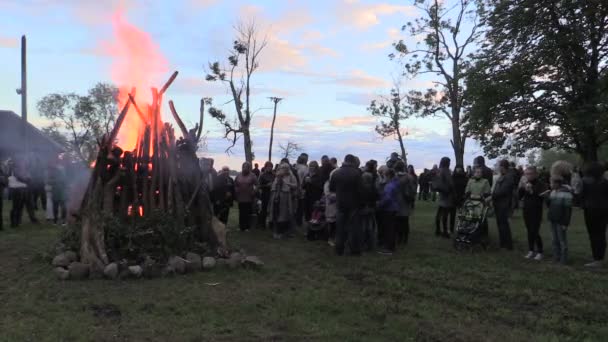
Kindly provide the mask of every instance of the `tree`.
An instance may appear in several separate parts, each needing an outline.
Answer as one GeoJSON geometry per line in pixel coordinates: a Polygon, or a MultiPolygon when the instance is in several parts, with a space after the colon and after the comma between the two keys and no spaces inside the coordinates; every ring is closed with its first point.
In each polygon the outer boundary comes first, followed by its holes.
{"type": "Polygon", "coordinates": [[[37,104],[40,115],[53,121],[49,126],[43,129],[44,133],[66,147],[69,154],[77,160],[88,163],[93,161],[98,148],[97,141],[105,134],[109,133],[113,127],[117,113],[117,102],[118,90],[115,86],[103,83],[98,83],[84,96],[73,93],[63,94],[53,93],[42,98],[37,104]]]}
{"type": "Polygon", "coordinates": [[[445,1],[435,0],[415,0],[414,4],[424,14],[413,22],[408,23],[402,27],[402,31],[408,32],[413,36],[423,36],[424,40],[418,43],[415,49],[409,49],[402,39],[393,45],[397,52],[390,55],[391,59],[400,56],[405,62],[405,70],[404,75],[413,78],[427,73],[436,76],[434,87],[423,91],[410,91],[409,96],[409,101],[419,116],[443,115],[450,120],[452,128],[452,136],[451,143],[457,164],[463,165],[465,144],[469,134],[467,128],[468,116],[466,111],[468,92],[464,82],[470,70],[472,49],[475,49],[481,36],[480,23],[478,19],[484,12],[484,7],[481,0],[458,0],[454,6],[448,6],[445,1]]]}
{"type": "Polygon", "coordinates": [[[278,103],[282,100],[282,98],[274,97],[270,97],[270,99],[274,104],[273,118],[272,120],[270,136],[269,148],[268,161],[272,162],[272,149],[273,143],[274,127],[276,119],[276,115],[277,107],[278,103]]]}
{"type": "Polygon", "coordinates": [[[598,160],[598,150],[602,144],[608,141],[608,2],[599,0],[576,1],[530,0],[492,0],[490,9],[483,18],[488,27],[486,35],[487,40],[478,56],[476,65],[467,82],[471,92],[471,131],[491,156],[507,152],[521,155],[533,148],[549,149],[555,148],[580,154],[585,162],[598,160]]]}
{"type": "Polygon", "coordinates": [[[295,158],[297,153],[302,151],[303,150],[301,146],[297,143],[294,142],[290,140],[288,140],[286,145],[280,144],[279,143],[279,148],[282,152],[282,158],[292,159],[295,158]]]}
{"type": "Polygon", "coordinates": [[[390,97],[381,96],[379,100],[373,100],[368,108],[368,110],[372,116],[379,118],[380,122],[375,128],[376,132],[383,138],[390,137],[395,137],[400,146],[402,158],[407,166],[407,155],[402,137],[407,133],[402,132],[402,127],[401,120],[405,120],[413,114],[413,110],[412,107],[405,103],[407,99],[407,95],[402,95],[399,86],[395,84],[395,88],[391,89],[390,97]]]}
{"type": "Polygon", "coordinates": [[[246,24],[241,22],[235,27],[236,37],[229,55],[227,67],[222,67],[218,61],[209,64],[210,71],[205,80],[213,82],[219,81],[225,83],[229,88],[236,113],[235,117],[231,120],[221,109],[211,106],[208,113],[225,127],[225,138],[230,140],[233,144],[225,151],[229,152],[235,145],[238,140],[242,135],[246,161],[252,162],[254,158],[250,129],[253,113],[251,109],[251,78],[259,66],[259,55],[267,44],[267,38],[258,38],[258,28],[253,21],[246,24]]]}

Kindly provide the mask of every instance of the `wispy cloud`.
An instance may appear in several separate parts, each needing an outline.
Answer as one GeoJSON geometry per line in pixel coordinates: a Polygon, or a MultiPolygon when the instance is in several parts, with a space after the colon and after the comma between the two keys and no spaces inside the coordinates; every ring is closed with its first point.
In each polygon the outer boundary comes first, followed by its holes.
{"type": "Polygon", "coordinates": [[[415,13],[415,9],[413,6],[405,5],[399,5],[384,3],[368,4],[364,4],[357,0],[341,0],[338,4],[335,10],[338,18],[342,25],[350,26],[360,30],[366,30],[380,23],[381,17],[399,14],[402,15],[409,16],[415,13]]]}
{"type": "Polygon", "coordinates": [[[390,87],[391,83],[385,79],[375,76],[370,75],[363,70],[355,69],[350,74],[333,76],[326,80],[319,83],[334,83],[338,85],[356,88],[369,88],[373,89],[390,87]]]}
{"type": "Polygon", "coordinates": [[[351,128],[354,126],[361,126],[372,127],[376,124],[376,119],[370,116],[349,116],[336,119],[328,120],[329,124],[335,127],[347,127],[351,128]]]}

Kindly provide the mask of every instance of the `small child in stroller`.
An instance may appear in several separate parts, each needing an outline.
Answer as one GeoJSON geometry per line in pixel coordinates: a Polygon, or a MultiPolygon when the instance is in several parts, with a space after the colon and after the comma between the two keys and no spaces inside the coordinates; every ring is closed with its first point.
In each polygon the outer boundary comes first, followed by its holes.
{"type": "Polygon", "coordinates": [[[328,237],[327,224],[325,216],[325,200],[323,197],[322,199],[314,203],[310,221],[309,222],[307,232],[307,239],[310,241],[322,240],[326,241],[328,237]]]}

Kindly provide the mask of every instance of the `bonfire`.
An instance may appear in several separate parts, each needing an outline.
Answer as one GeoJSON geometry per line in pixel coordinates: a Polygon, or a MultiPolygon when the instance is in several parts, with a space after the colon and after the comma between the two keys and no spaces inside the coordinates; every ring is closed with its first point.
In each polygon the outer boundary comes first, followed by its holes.
{"type": "Polygon", "coordinates": [[[200,120],[193,129],[188,130],[176,110],[173,102],[169,100],[169,106],[181,134],[181,138],[176,138],[174,128],[161,120],[161,103],[165,92],[178,75],[176,70],[161,89],[152,88],[152,102],[143,107],[135,101],[135,87],[131,90],[111,132],[99,141],[99,149],[81,205],[76,226],[80,231],[80,262],[88,266],[92,274],[102,274],[107,265],[128,258],[135,262],[139,259],[153,257],[157,260],[166,261],[171,253],[179,254],[179,248],[193,249],[196,245],[205,244],[207,252],[226,256],[227,250],[223,226],[214,218],[209,193],[202,179],[196,152],[202,134],[205,101],[200,102],[200,120]],[[140,122],[135,149],[126,152],[118,145],[116,140],[127,115],[137,116],[140,122]],[[112,235],[111,252],[107,251],[106,240],[110,230],[116,230],[118,225],[123,231],[112,235]]]}

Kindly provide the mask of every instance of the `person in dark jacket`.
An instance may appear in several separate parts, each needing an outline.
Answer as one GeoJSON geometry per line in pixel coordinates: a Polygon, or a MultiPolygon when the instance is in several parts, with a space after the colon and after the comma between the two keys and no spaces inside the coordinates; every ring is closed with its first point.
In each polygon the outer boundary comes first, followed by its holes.
{"type": "Polygon", "coordinates": [[[591,163],[585,167],[585,174],[582,181],[581,203],[584,210],[585,223],[588,233],[591,246],[593,261],[585,265],[588,267],[601,267],[605,256],[607,243],[606,240],[606,231],[608,223],[608,181],[603,176],[604,168],[598,163],[591,163]]]}
{"type": "Polygon", "coordinates": [[[429,197],[429,181],[430,183],[429,176],[429,170],[425,168],[423,172],[420,175],[418,181],[420,190],[418,200],[421,200],[428,201],[429,197]]]}
{"type": "Polygon", "coordinates": [[[242,164],[242,172],[237,175],[234,181],[235,195],[236,201],[238,202],[239,214],[239,226],[241,231],[245,232],[249,231],[251,225],[253,210],[253,206],[256,200],[257,177],[252,172],[252,168],[251,163],[247,162],[242,164]]]}
{"type": "Polygon", "coordinates": [[[394,168],[397,162],[402,160],[401,159],[398,153],[394,152],[393,152],[388,160],[387,160],[386,164],[390,169],[394,168]]]}
{"type": "Polygon", "coordinates": [[[267,220],[268,208],[270,199],[271,191],[271,187],[274,181],[275,177],[273,170],[273,166],[272,162],[266,162],[262,169],[258,180],[260,192],[261,203],[260,218],[258,222],[259,227],[265,228],[267,220]]]}
{"type": "Polygon", "coordinates": [[[254,164],[254,170],[253,168],[252,173],[257,177],[259,178],[261,174],[261,172],[259,168],[259,164],[257,163],[254,164]]]}
{"type": "Polygon", "coordinates": [[[328,156],[324,155],[321,159],[320,173],[323,183],[327,182],[329,179],[331,173],[334,169],[328,156]]]}
{"type": "Polygon", "coordinates": [[[418,191],[418,180],[419,178],[415,171],[415,169],[413,165],[408,165],[407,170],[407,172],[411,178],[409,179],[415,183],[409,185],[414,188],[414,199],[411,203],[412,208],[416,207],[415,206],[416,195],[418,191]]]}
{"type": "Polygon", "coordinates": [[[329,185],[330,191],[336,193],[337,219],[337,228],[335,246],[336,253],[343,256],[347,239],[351,255],[361,255],[361,228],[358,219],[358,212],[362,206],[362,189],[362,176],[360,171],[356,166],[356,158],[350,154],[345,156],[344,162],[342,166],[331,175],[329,185]]]}
{"type": "Polygon", "coordinates": [[[477,156],[474,160],[474,167],[478,167],[482,168],[482,177],[488,181],[491,187],[492,187],[493,183],[493,178],[494,172],[490,168],[485,165],[485,158],[482,156],[477,156]]]}
{"type": "Polygon", "coordinates": [[[499,164],[499,176],[493,190],[492,197],[499,234],[500,248],[504,248],[511,251],[513,248],[511,231],[509,221],[509,217],[511,212],[514,190],[516,185],[512,176],[509,172],[509,162],[506,160],[501,160],[499,164]]]}
{"type": "Polygon", "coordinates": [[[465,192],[468,182],[468,178],[462,165],[456,165],[452,177],[454,186],[455,200],[455,209],[461,208],[464,203],[465,197],[465,192]]]}
{"type": "Polygon", "coordinates": [[[398,203],[398,210],[395,216],[395,230],[397,233],[397,243],[405,245],[409,242],[410,225],[410,221],[409,219],[413,210],[416,192],[417,183],[410,173],[406,172],[404,162],[398,162],[395,166],[396,176],[399,181],[399,192],[397,197],[398,203]]]}
{"type": "Polygon", "coordinates": [[[377,245],[377,221],[375,216],[376,204],[378,198],[376,188],[376,183],[378,176],[376,168],[378,163],[372,159],[365,164],[364,172],[362,174],[362,196],[363,206],[359,215],[359,219],[362,226],[363,238],[363,242],[365,249],[369,251],[375,249],[377,245]]]}
{"type": "Polygon", "coordinates": [[[316,161],[309,162],[309,168],[308,175],[304,177],[303,189],[305,194],[304,205],[304,215],[306,222],[310,221],[313,209],[316,202],[320,200],[323,195],[323,191],[324,183],[321,175],[319,166],[316,161]]]}
{"type": "Polygon", "coordinates": [[[2,164],[0,160],[0,230],[4,229],[3,228],[3,210],[4,194],[4,190],[8,185],[8,173],[5,169],[3,163],[2,164]]]}
{"type": "Polygon", "coordinates": [[[230,169],[226,166],[224,166],[215,179],[214,189],[212,195],[214,203],[214,214],[222,223],[227,224],[230,210],[233,204],[235,196],[234,181],[230,176],[230,169]]]}
{"type": "Polygon", "coordinates": [[[547,184],[539,179],[536,166],[528,166],[524,173],[526,182],[518,190],[519,197],[523,202],[523,206],[522,210],[524,222],[527,230],[529,252],[525,257],[528,259],[533,259],[539,261],[543,260],[543,243],[539,232],[541,226],[543,214],[543,206],[548,188],[547,184]]]}
{"type": "Polygon", "coordinates": [[[383,229],[383,247],[377,252],[381,254],[391,255],[395,252],[397,243],[396,225],[395,218],[399,209],[399,180],[396,176],[395,169],[388,169],[385,173],[385,177],[386,183],[384,187],[382,196],[378,204],[379,211],[381,212],[383,229]]]}
{"type": "Polygon", "coordinates": [[[437,191],[433,188],[432,184],[435,179],[438,175],[439,174],[439,170],[436,164],[432,166],[434,167],[430,170],[428,177],[429,187],[431,194],[431,200],[434,202],[438,201],[437,200],[437,191]]]}
{"type": "Polygon", "coordinates": [[[446,157],[443,157],[440,162],[437,175],[433,180],[431,186],[433,190],[439,193],[438,207],[435,219],[436,229],[435,235],[449,238],[451,232],[453,232],[455,223],[455,194],[454,185],[450,168],[450,158],[446,157]],[[448,216],[450,220],[449,233],[448,230],[448,216]],[[441,232],[441,226],[443,223],[443,232],[441,232]]]}

